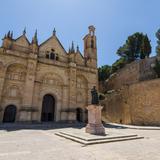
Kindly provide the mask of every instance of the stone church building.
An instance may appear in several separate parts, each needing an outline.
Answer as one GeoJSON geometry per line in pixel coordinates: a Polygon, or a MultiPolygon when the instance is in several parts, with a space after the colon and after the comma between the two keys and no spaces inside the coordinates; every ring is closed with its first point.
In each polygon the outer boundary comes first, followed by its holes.
{"type": "Polygon", "coordinates": [[[56,36],[56,32],[54,29],[52,36],[40,45],[38,44],[37,31],[33,37],[32,42],[27,39],[25,30],[19,38],[15,39],[13,37],[13,33],[9,32],[3,39],[2,47],[0,47],[0,122],[26,122],[61,121],[86,121],[87,118],[86,105],[90,103],[91,98],[90,91],[93,86],[98,86],[97,61],[97,51],[95,31],[94,26],[89,26],[89,33],[84,38],[84,56],[80,53],[78,46],[75,50],[73,42],[68,52],[64,48],[56,36]]]}

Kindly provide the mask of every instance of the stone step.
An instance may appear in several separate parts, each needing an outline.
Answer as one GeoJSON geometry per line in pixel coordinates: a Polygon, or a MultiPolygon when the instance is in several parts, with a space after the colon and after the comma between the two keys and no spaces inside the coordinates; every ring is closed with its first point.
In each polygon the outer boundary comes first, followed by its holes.
{"type": "Polygon", "coordinates": [[[80,139],[86,141],[94,141],[101,140],[110,139],[123,138],[136,137],[139,135],[133,134],[134,135],[129,135],[115,136],[107,136],[109,137],[105,136],[99,137],[99,136],[96,138],[85,138],[81,136],[77,136],[71,133],[61,132],[59,132],[59,133],[72,137],[80,139]]]}
{"type": "Polygon", "coordinates": [[[71,136],[60,133],[55,133],[55,135],[65,138],[71,140],[75,142],[77,142],[84,145],[91,145],[104,143],[108,143],[122,141],[135,140],[139,139],[143,139],[144,137],[133,136],[133,137],[114,138],[110,139],[112,138],[108,139],[106,139],[100,140],[102,139],[98,140],[88,141],[73,137],[71,137],[71,136]]]}

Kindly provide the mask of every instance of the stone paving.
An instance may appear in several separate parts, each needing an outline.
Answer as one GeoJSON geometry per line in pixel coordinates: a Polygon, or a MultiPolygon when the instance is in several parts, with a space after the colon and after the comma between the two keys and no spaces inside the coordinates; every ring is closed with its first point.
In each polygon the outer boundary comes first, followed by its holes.
{"type": "Polygon", "coordinates": [[[128,129],[106,128],[106,131],[118,133],[134,134],[138,134],[139,136],[143,136],[146,138],[137,140],[111,143],[86,146],[80,144],[64,138],[56,136],[54,133],[61,131],[71,131],[75,132],[85,130],[82,128],[75,128],[69,127],[65,128],[63,125],[63,128],[54,127],[46,128],[35,127],[28,129],[17,129],[19,128],[13,129],[6,129],[8,130],[2,129],[0,131],[0,160],[160,160],[160,130],[146,130],[128,129]]]}

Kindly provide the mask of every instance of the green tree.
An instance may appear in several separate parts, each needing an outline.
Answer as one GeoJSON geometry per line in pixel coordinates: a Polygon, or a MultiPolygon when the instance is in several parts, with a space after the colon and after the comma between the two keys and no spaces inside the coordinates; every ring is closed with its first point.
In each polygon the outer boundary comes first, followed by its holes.
{"type": "Polygon", "coordinates": [[[145,35],[142,33],[141,33],[138,32],[134,34],[128,37],[129,38],[125,41],[127,42],[117,50],[117,54],[121,57],[124,57],[125,58],[127,62],[131,62],[137,59],[142,59],[146,56],[150,57],[149,56],[151,52],[151,45],[147,35],[145,35]]]}
{"type": "Polygon", "coordinates": [[[146,34],[143,38],[140,50],[140,58],[143,59],[146,57],[150,57],[149,56],[151,52],[151,48],[152,49],[150,44],[150,40],[149,40],[147,35],[146,34]]]}
{"type": "Polygon", "coordinates": [[[98,68],[98,73],[99,81],[105,81],[108,77],[109,79],[109,77],[111,73],[111,66],[107,65],[105,65],[103,66],[98,68]]]}
{"type": "Polygon", "coordinates": [[[123,57],[119,59],[114,63],[112,65],[111,70],[111,74],[115,73],[115,72],[121,68],[123,68],[124,67],[126,63],[126,59],[123,57]]]}

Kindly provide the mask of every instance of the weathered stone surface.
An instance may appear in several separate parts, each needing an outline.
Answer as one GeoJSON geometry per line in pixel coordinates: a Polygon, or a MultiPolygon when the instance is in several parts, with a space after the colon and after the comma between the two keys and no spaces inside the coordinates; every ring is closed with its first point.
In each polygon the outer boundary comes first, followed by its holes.
{"type": "Polygon", "coordinates": [[[84,45],[85,57],[81,55],[80,51],[78,49],[72,53],[67,53],[58,39],[55,34],[53,35],[46,41],[40,45],[39,45],[33,41],[30,43],[27,38],[25,34],[24,34],[17,39],[12,39],[12,37],[7,37],[3,40],[3,44],[0,50],[0,104],[1,108],[0,117],[0,122],[2,122],[4,113],[7,106],[12,104],[17,107],[16,121],[41,121],[41,116],[43,99],[46,94],[53,96],[55,100],[55,113],[54,120],[57,121],[67,121],[65,120],[76,121],[77,117],[76,109],[79,108],[82,110],[82,115],[80,118],[81,121],[85,121],[86,116],[86,111],[85,107],[91,100],[90,91],[93,86],[98,86],[97,61],[96,35],[92,36],[90,33],[85,36],[84,44],[88,44],[91,42],[91,38],[94,38],[93,50],[90,45],[84,45]],[[29,112],[26,110],[21,111],[22,107],[29,108],[33,107],[36,111],[29,112]],[[93,56],[88,58],[88,53],[93,56]],[[54,57],[53,54],[51,60],[51,53],[54,52],[54,57]]]}
{"type": "Polygon", "coordinates": [[[129,85],[140,82],[141,81],[149,80],[157,77],[152,67],[153,64],[155,63],[156,57],[150,57],[152,58],[148,58],[137,61],[131,62],[133,63],[127,64],[121,69],[120,69],[115,73],[107,80],[105,85],[100,85],[100,87],[101,91],[116,90],[120,89],[125,85],[129,85]],[[102,87],[104,86],[105,88],[102,87]]]}
{"type": "Polygon", "coordinates": [[[90,105],[87,107],[88,113],[88,123],[86,127],[86,133],[88,133],[98,135],[105,135],[105,130],[102,123],[101,114],[102,111],[101,111],[103,107],[101,106],[94,105],[90,105]]]}
{"type": "Polygon", "coordinates": [[[103,120],[108,121],[119,123],[129,124],[144,125],[160,125],[160,97],[159,99],[160,91],[160,79],[156,79],[154,80],[144,81],[140,83],[136,83],[122,88],[118,91],[116,91],[108,95],[105,101],[101,102],[104,106],[103,115],[103,120]]]}

